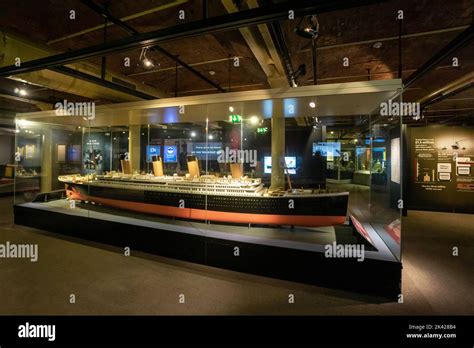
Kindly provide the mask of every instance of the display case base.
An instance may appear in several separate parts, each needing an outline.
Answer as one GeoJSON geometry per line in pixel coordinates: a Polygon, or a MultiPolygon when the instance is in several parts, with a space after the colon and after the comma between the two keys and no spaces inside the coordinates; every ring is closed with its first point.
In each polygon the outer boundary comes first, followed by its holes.
{"type": "MultiPolygon", "coordinates": [[[[367,251],[363,263],[354,258],[325,258],[324,245],[274,238],[276,228],[270,231],[273,238],[257,237],[248,234],[249,227],[212,224],[212,228],[205,223],[187,223],[166,219],[156,221],[112,214],[110,212],[94,211],[93,207],[85,209],[72,209],[50,206],[46,203],[26,203],[14,205],[14,223],[56,233],[130,249],[206,265],[242,272],[333,288],[372,294],[396,301],[400,293],[401,271],[402,265],[387,249],[379,248],[374,251],[367,251]]],[[[343,233],[354,233],[352,226],[339,226],[343,233]]]]}

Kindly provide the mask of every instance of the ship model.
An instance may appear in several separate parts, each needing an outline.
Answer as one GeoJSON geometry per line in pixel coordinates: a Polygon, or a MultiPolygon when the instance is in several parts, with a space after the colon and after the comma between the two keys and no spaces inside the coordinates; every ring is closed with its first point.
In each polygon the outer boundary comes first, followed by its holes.
{"type": "Polygon", "coordinates": [[[349,193],[317,189],[290,189],[273,192],[264,186],[260,178],[250,178],[243,176],[240,163],[231,164],[232,175],[221,177],[210,175],[200,175],[198,160],[193,155],[188,158],[188,172],[185,176],[171,175],[164,175],[162,158],[154,155],[153,162],[153,174],[131,174],[129,161],[122,161],[122,172],[109,172],[104,175],[91,174],[86,176],[76,175],[59,176],[59,180],[65,184],[68,199],[95,203],[115,208],[175,218],[241,224],[304,226],[310,227],[339,225],[345,223],[346,219],[349,193]]]}

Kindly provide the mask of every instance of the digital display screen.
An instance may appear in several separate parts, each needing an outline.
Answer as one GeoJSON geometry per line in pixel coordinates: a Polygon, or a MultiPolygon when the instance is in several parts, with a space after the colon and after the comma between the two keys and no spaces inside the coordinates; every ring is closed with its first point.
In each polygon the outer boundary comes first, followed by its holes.
{"type": "Polygon", "coordinates": [[[191,146],[191,154],[196,156],[200,160],[206,160],[206,153],[208,160],[217,160],[219,155],[219,151],[222,151],[222,142],[208,142],[206,145],[206,142],[194,142],[191,146]]]}
{"type": "MultiPolygon", "coordinates": [[[[294,156],[285,156],[285,161],[287,170],[285,170],[285,175],[287,172],[291,175],[297,174],[296,173],[296,157],[294,156]]],[[[265,156],[264,159],[264,173],[267,174],[271,174],[272,162],[271,156],[265,156]]]]}
{"type": "Polygon", "coordinates": [[[314,156],[319,152],[321,156],[327,157],[328,162],[329,161],[333,161],[334,157],[339,157],[341,154],[341,143],[339,142],[320,142],[316,143],[313,143],[313,147],[312,152],[313,156],[314,156]]]}
{"type": "Polygon", "coordinates": [[[164,161],[165,163],[170,162],[177,162],[177,146],[165,146],[164,149],[164,161]]]}
{"type": "Polygon", "coordinates": [[[147,162],[152,162],[152,156],[160,156],[161,150],[161,149],[160,145],[147,145],[146,148],[147,158],[147,162]]]}

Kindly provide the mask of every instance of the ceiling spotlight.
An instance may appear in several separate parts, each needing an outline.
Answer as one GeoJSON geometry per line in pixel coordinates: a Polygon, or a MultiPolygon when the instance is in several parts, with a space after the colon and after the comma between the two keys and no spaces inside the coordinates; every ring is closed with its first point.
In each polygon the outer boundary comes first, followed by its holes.
{"type": "Polygon", "coordinates": [[[19,94],[20,90],[19,88],[15,88],[14,91],[14,93],[19,94]]]}
{"type": "Polygon", "coordinates": [[[140,54],[139,60],[140,60],[145,68],[151,68],[155,66],[155,65],[151,59],[147,58],[146,54],[148,50],[148,48],[146,47],[144,48],[143,48],[140,54]]]}
{"type": "Polygon", "coordinates": [[[234,108],[231,106],[230,105],[229,110],[230,112],[234,112],[234,108]]]}
{"type": "Polygon", "coordinates": [[[211,76],[215,75],[215,71],[211,70],[210,69],[209,73],[211,76]]]}
{"type": "Polygon", "coordinates": [[[297,26],[294,30],[296,34],[302,37],[310,39],[314,39],[318,37],[319,31],[319,23],[316,15],[308,15],[310,16],[302,17],[301,19],[297,26]]]}
{"type": "Polygon", "coordinates": [[[373,48],[380,49],[382,46],[382,42],[376,42],[373,44],[373,48]]]}
{"type": "Polygon", "coordinates": [[[19,93],[21,96],[26,96],[27,94],[26,90],[25,89],[21,89],[20,88],[19,93]]]}
{"type": "Polygon", "coordinates": [[[196,136],[196,132],[193,131],[190,133],[191,137],[195,137],[196,136]]]}
{"type": "Polygon", "coordinates": [[[208,140],[213,140],[213,136],[211,133],[208,138],[210,139],[208,140]]]}
{"type": "Polygon", "coordinates": [[[147,58],[143,60],[143,63],[145,67],[150,68],[154,66],[153,62],[147,58]]]}
{"type": "Polygon", "coordinates": [[[331,131],[330,134],[334,134],[334,131],[331,131]]]}
{"type": "Polygon", "coordinates": [[[250,119],[251,124],[256,125],[258,124],[259,120],[260,119],[256,116],[252,116],[250,119]]]}
{"type": "Polygon", "coordinates": [[[312,100],[309,104],[309,105],[311,108],[315,108],[316,107],[316,103],[313,101],[312,100]]]}

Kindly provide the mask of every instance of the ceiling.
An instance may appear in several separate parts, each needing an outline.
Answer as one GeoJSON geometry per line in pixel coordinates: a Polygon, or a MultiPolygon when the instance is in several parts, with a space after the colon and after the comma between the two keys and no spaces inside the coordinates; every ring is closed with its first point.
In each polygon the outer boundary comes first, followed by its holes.
{"type": "MultiPolygon", "coordinates": [[[[473,23],[474,0],[450,1],[448,7],[445,0],[392,0],[373,5],[318,14],[319,34],[317,41],[317,84],[393,79],[398,77],[399,63],[399,22],[396,18],[398,9],[404,11],[401,34],[402,77],[404,81],[434,55],[473,23]],[[349,66],[343,66],[344,57],[349,59],[349,66]]],[[[265,30],[260,26],[247,29],[256,37],[260,52],[248,41],[244,30],[233,30],[162,43],[161,47],[187,64],[227,92],[233,92],[272,88],[265,65],[276,62],[262,61],[261,55],[272,51],[272,43],[263,44],[265,30]],[[231,66],[234,57],[239,57],[239,67],[231,66]]],[[[1,0],[0,5],[0,28],[11,31],[32,41],[46,45],[56,52],[66,52],[104,43],[104,17],[78,0],[1,0]],[[75,10],[75,19],[70,18],[70,10],[75,10]]],[[[154,88],[165,97],[186,96],[218,93],[217,88],[159,52],[148,50],[146,54],[156,65],[147,69],[140,62],[141,48],[111,54],[106,57],[106,69],[129,79],[135,84],[154,88]],[[130,66],[123,65],[126,58],[130,58],[130,66]]],[[[203,5],[201,0],[136,0],[132,1],[120,0],[111,1],[93,0],[95,4],[105,7],[109,13],[140,33],[145,33],[203,19],[203,5]],[[185,19],[178,18],[180,11],[184,11],[185,19]]],[[[403,101],[417,101],[474,72],[474,41],[456,51],[408,88],[403,95],[403,101]],[[452,67],[452,57],[458,58],[459,66],[452,67]]],[[[56,100],[91,100],[79,92],[69,93],[45,86],[27,86],[29,95],[19,99],[8,95],[19,83],[10,79],[0,78],[0,113],[40,111],[40,105],[29,100],[53,105],[56,100]]],[[[474,113],[474,87],[429,106],[425,114],[425,122],[470,122],[474,113]]],[[[295,34],[294,30],[299,22],[298,18],[279,22],[293,70],[304,64],[307,74],[296,79],[298,86],[313,85],[311,41],[295,34]]],[[[229,9],[224,0],[208,0],[208,17],[216,17],[228,14],[229,9]]],[[[240,0],[231,2],[237,11],[268,5],[272,1],[240,0]]],[[[131,36],[121,28],[113,24],[107,27],[106,43],[131,36]]],[[[95,57],[84,61],[100,66],[103,58],[95,57]]],[[[91,98],[102,105],[114,102],[107,98],[91,98]]],[[[285,55],[279,51],[282,62],[285,55]]],[[[287,82],[285,71],[281,72],[287,82]]]]}

